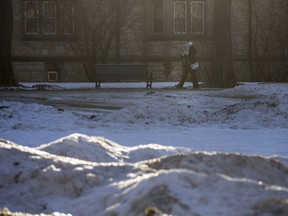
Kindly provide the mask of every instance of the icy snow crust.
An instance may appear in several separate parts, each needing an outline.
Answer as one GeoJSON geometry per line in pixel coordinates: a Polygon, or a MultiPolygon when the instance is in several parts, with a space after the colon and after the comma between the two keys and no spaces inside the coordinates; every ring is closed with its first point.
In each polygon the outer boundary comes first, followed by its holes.
{"type": "Polygon", "coordinates": [[[202,215],[236,215],[288,215],[288,120],[288,84],[275,84],[247,83],[232,89],[205,89],[197,91],[185,90],[172,90],[168,87],[156,83],[153,90],[140,89],[132,84],[132,89],[113,89],[109,87],[99,90],[78,90],[79,84],[75,85],[74,90],[64,90],[72,86],[63,84],[54,88],[49,85],[47,91],[14,91],[0,91],[0,208],[6,207],[13,211],[25,212],[34,214],[49,213],[79,216],[95,215],[104,216],[137,216],[143,215],[147,207],[157,208],[165,215],[202,215]]]}
{"type": "Polygon", "coordinates": [[[156,207],[165,213],[172,215],[261,215],[281,211],[283,216],[288,213],[288,168],[275,158],[256,156],[248,156],[237,154],[193,152],[168,146],[163,152],[163,146],[155,145],[145,145],[138,148],[121,146],[101,137],[90,137],[79,134],[74,134],[37,149],[18,145],[4,140],[0,141],[0,158],[1,162],[0,173],[1,183],[0,206],[5,206],[16,211],[35,213],[63,212],[75,215],[121,215],[125,216],[143,215],[146,207],[156,207]],[[79,157],[75,154],[81,146],[92,154],[83,161],[83,156],[80,152],[79,157]],[[64,157],[47,152],[58,152],[64,157]],[[151,155],[158,156],[151,160],[151,155]],[[93,159],[92,152],[96,155],[93,159]]]}

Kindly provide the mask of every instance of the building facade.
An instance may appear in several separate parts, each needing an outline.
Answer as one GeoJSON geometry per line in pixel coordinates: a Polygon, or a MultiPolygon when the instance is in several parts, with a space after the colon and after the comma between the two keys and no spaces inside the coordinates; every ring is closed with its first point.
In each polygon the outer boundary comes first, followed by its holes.
{"type": "MultiPolygon", "coordinates": [[[[48,81],[71,82],[83,82],[91,80],[87,72],[87,63],[93,54],[96,62],[101,63],[101,58],[96,50],[99,46],[93,46],[92,38],[89,49],[85,49],[87,38],[91,38],[103,32],[105,24],[92,25],[105,14],[97,8],[96,1],[86,0],[12,0],[14,12],[14,31],[12,49],[12,54],[14,71],[18,81],[31,81],[44,82],[48,81]],[[90,24],[90,29],[81,43],[77,42],[84,31],[85,21],[90,24]],[[102,15],[97,17],[97,13],[102,15]]],[[[103,36],[110,44],[105,61],[107,63],[127,63],[132,64],[145,63],[153,74],[154,81],[179,81],[182,72],[182,68],[179,53],[182,44],[187,41],[193,41],[196,47],[200,68],[197,72],[200,80],[205,81],[209,80],[213,71],[214,45],[214,6],[219,0],[138,0],[137,8],[132,9],[136,20],[132,16],[126,17],[126,24],[119,23],[119,19],[110,19],[121,27],[110,42],[109,36],[103,36]]],[[[283,23],[288,23],[287,12],[287,2],[283,0],[232,0],[231,13],[231,35],[233,68],[237,81],[250,81],[254,79],[262,80],[266,77],[270,78],[278,71],[277,76],[287,80],[287,53],[288,29],[283,23]]],[[[129,0],[118,0],[118,9],[122,7],[128,8],[124,2],[129,0]]],[[[116,8],[112,16],[117,16],[116,8]]]]}

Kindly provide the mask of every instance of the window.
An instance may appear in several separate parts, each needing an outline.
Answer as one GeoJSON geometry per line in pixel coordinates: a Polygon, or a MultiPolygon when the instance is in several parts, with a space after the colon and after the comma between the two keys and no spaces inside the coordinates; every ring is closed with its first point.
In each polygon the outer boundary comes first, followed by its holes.
{"type": "Polygon", "coordinates": [[[163,3],[162,1],[160,2],[154,2],[153,5],[153,33],[163,33],[163,3]]]}
{"type": "Polygon", "coordinates": [[[24,31],[25,35],[30,36],[59,36],[72,35],[74,32],[74,0],[24,0],[24,31]]]}
{"type": "Polygon", "coordinates": [[[174,34],[186,34],[187,32],[187,2],[185,1],[175,1],[174,4],[174,34]]]}
{"type": "Polygon", "coordinates": [[[56,22],[56,2],[54,1],[43,1],[43,5],[42,3],[43,9],[43,19],[42,17],[43,25],[43,34],[56,34],[56,27],[57,29],[56,22]]]}
{"type": "Polygon", "coordinates": [[[196,34],[203,34],[204,32],[204,1],[195,1],[191,0],[189,1],[174,1],[174,34],[176,35],[191,34],[195,35],[196,34]],[[187,19],[188,15],[190,18],[190,20],[187,19]],[[191,7],[190,11],[187,9],[191,7]]]}
{"type": "Polygon", "coordinates": [[[191,28],[192,34],[203,34],[204,32],[204,2],[202,1],[192,1],[191,4],[191,28]]]}
{"type": "Polygon", "coordinates": [[[62,31],[64,35],[72,35],[70,34],[74,33],[74,9],[73,2],[71,1],[67,1],[67,0],[65,1],[61,1],[60,4],[61,19],[61,23],[60,23],[62,31]]]}
{"type": "Polygon", "coordinates": [[[200,38],[201,37],[206,37],[206,26],[205,18],[206,20],[205,8],[209,7],[209,3],[212,7],[212,3],[205,0],[145,0],[145,36],[147,39],[158,40],[180,39],[182,40],[191,39],[191,36],[200,38]]]}
{"type": "Polygon", "coordinates": [[[38,2],[39,1],[25,1],[24,5],[25,23],[25,34],[38,34],[39,30],[39,15],[38,17],[39,12],[38,7],[39,9],[38,2]]]}

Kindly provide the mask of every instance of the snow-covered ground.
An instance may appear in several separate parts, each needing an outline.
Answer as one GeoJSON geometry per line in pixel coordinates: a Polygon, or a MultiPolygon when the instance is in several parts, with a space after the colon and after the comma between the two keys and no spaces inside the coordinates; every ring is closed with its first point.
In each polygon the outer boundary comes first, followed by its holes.
{"type": "MultiPolygon", "coordinates": [[[[154,83],[153,89],[145,89],[143,83],[104,83],[101,88],[95,91],[93,83],[58,83],[51,86],[51,82],[45,90],[37,91],[33,88],[11,91],[2,89],[0,95],[0,207],[7,207],[11,210],[32,213],[42,213],[60,212],[76,216],[99,215],[112,216],[143,215],[147,207],[155,208],[168,215],[288,215],[288,84],[258,83],[244,83],[232,89],[208,89],[192,90],[190,86],[182,91],[170,88],[176,83],[154,83]]],[[[36,83],[25,83],[27,87],[36,83]]]]}

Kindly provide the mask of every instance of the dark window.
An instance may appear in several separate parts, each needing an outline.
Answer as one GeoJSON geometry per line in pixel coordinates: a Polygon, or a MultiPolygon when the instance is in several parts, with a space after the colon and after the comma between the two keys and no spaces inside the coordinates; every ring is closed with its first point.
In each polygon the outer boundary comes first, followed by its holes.
{"type": "Polygon", "coordinates": [[[74,32],[74,8],[73,1],[65,0],[67,1],[62,1],[60,2],[61,16],[61,22],[60,24],[62,28],[63,34],[68,35],[73,34],[74,32]]]}
{"type": "Polygon", "coordinates": [[[24,9],[25,23],[24,21],[25,27],[24,25],[25,30],[25,34],[38,34],[39,32],[39,6],[38,1],[25,1],[24,4],[24,9]]]}
{"type": "Polygon", "coordinates": [[[26,36],[51,36],[72,35],[74,32],[74,0],[24,0],[24,32],[26,36]]]}
{"type": "Polygon", "coordinates": [[[43,25],[42,32],[44,34],[50,34],[55,35],[57,31],[56,32],[57,25],[56,20],[57,22],[56,7],[56,2],[54,1],[46,1],[46,0],[42,2],[42,9],[43,13],[42,20],[42,27],[43,25]]]}
{"type": "Polygon", "coordinates": [[[162,1],[160,2],[154,2],[153,5],[153,33],[163,33],[163,3],[162,1]]]}

